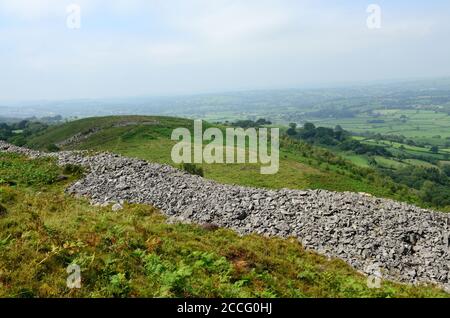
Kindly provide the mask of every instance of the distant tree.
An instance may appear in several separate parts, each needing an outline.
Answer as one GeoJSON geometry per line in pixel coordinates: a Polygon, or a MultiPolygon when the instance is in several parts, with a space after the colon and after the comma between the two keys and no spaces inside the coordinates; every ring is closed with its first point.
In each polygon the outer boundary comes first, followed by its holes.
{"type": "Polygon", "coordinates": [[[368,164],[371,166],[377,166],[378,163],[377,162],[373,157],[369,157],[368,160],[368,164]]]}
{"type": "Polygon", "coordinates": [[[419,193],[420,198],[425,202],[432,202],[433,197],[435,192],[436,187],[434,183],[430,181],[425,181],[422,186],[419,193]]]}
{"type": "Polygon", "coordinates": [[[444,164],[442,167],[442,171],[449,177],[450,177],[450,165],[448,164],[444,164]]]}
{"type": "Polygon", "coordinates": [[[246,128],[255,128],[266,125],[270,125],[273,123],[265,119],[261,118],[262,119],[258,119],[256,122],[252,120],[239,120],[231,124],[231,125],[235,127],[246,128]]]}
{"type": "Polygon", "coordinates": [[[272,122],[263,118],[261,118],[257,120],[256,123],[258,126],[267,125],[271,125],[272,123],[272,122]]]}
{"type": "Polygon", "coordinates": [[[315,126],[313,123],[305,123],[303,127],[304,130],[309,131],[315,130],[316,127],[315,126]]]}
{"type": "Polygon", "coordinates": [[[20,130],[25,129],[27,125],[29,122],[27,120],[24,120],[20,121],[17,125],[17,129],[20,130]]]}
{"type": "Polygon", "coordinates": [[[289,128],[286,133],[290,136],[295,136],[297,133],[297,124],[295,123],[290,123],[289,126],[289,128]]]}
{"type": "Polygon", "coordinates": [[[347,138],[348,134],[340,125],[337,125],[334,129],[334,138],[339,141],[343,141],[347,138]]]}
{"type": "Polygon", "coordinates": [[[437,154],[439,151],[439,147],[437,146],[432,146],[430,149],[431,152],[435,154],[437,154]]]}

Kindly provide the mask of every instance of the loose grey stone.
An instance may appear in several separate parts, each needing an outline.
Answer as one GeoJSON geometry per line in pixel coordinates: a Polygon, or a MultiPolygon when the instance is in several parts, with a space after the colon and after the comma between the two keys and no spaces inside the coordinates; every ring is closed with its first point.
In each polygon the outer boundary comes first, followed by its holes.
{"type": "Polygon", "coordinates": [[[112,206],[112,210],[113,212],[117,212],[121,210],[123,210],[123,206],[121,204],[117,203],[112,206]]]}

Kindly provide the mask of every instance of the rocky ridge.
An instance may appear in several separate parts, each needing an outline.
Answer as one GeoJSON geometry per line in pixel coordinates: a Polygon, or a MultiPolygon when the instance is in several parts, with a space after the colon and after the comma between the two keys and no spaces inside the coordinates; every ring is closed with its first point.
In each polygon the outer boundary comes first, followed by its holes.
{"type": "Polygon", "coordinates": [[[450,214],[422,209],[412,205],[356,193],[342,193],[320,190],[301,191],[284,189],[277,191],[222,184],[185,173],[172,167],[106,153],[90,156],[80,152],[44,153],[14,146],[0,141],[0,151],[20,153],[30,157],[55,157],[60,165],[77,164],[88,169],[87,175],[67,189],[68,193],[89,198],[93,204],[115,204],[123,202],[150,204],[160,209],[171,221],[210,224],[230,228],[241,234],[257,233],[264,235],[284,237],[295,237],[307,248],[328,256],[342,259],[358,270],[367,274],[407,283],[433,283],[450,290],[450,261],[448,227],[450,214]]]}

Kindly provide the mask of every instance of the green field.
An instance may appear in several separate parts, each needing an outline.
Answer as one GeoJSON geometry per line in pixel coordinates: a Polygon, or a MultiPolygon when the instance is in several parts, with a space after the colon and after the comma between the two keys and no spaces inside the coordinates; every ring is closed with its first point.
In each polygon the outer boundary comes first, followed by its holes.
{"type": "Polygon", "coordinates": [[[388,109],[390,110],[376,110],[372,114],[366,113],[358,114],[355,118],[333,119],[311,119],[310,121],[314,123],[318,126],[333,127],[340,125],[346,130],[357,133],[369,133],[389,135],[402,135],[420,141],[425,141],[434,144],[441,145],[449,141],[445,139],[450,136],[450,116],[444,113],[426,110],[422,110],[400,109],[396,110],[388,109]],[[374,120],[384,121],[384,123],[369,123],[374,120]]]}
{"type": "MultiPolygon", "coordinates": [[[[450,154],[448,150],[440,148],[437,153],[432,153],[428,147],[411,146],[411,145],[395,142],[383,140],[376,140],[369,138],[355,136],[354,139],[366,144],[370,145],[383,146],[395,156],[398,158],[402,157],[404,159],[389,158],[385,158],[378,156],[373,157],[384,166],[390,166],[394,168],[400,168],[406,165],[414,165],[426,167],[439,167],[446,162],[450,154]],[[435,164],[425,161],[425,159],[431,160],[437,164],[435,164]],[[419,157],[424,159],[422,160],[414,157],[419,157]]],[[[355,154],[346,156],[356,164],[362,166],[366,166],[367,162],[367,157],[363,155],[353,155],[355,154]]]]}
{"type": "Polygon", "coordinates": [[[350,161],[354,164],[358,166],[365,167],[369,167],[368,159],[364,156],[358,155],[352,153],[344,152],[339,153],[346,159],[350,161]]]}

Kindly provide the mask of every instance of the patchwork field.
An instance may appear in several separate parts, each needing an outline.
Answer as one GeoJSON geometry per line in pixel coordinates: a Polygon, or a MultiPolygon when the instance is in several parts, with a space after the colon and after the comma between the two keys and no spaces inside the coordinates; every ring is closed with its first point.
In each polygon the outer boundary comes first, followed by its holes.
{"type": "Polygon", "coordinates": [[[321,119],[309,120],[318,126],[333,127],[340,125],[345,129],[357,133],[363,133],[367,132],[375,134],[394,135],[403,135],[421,141],[426,141],[435,144],[441,145],[448,141],[446,138],[450,136],[450,116],[444,113],[426,110],[417,110],[399,109],[397,110],[377,110],[370,113],[362,113],[353,118],[327,119],[321,119]]]}

